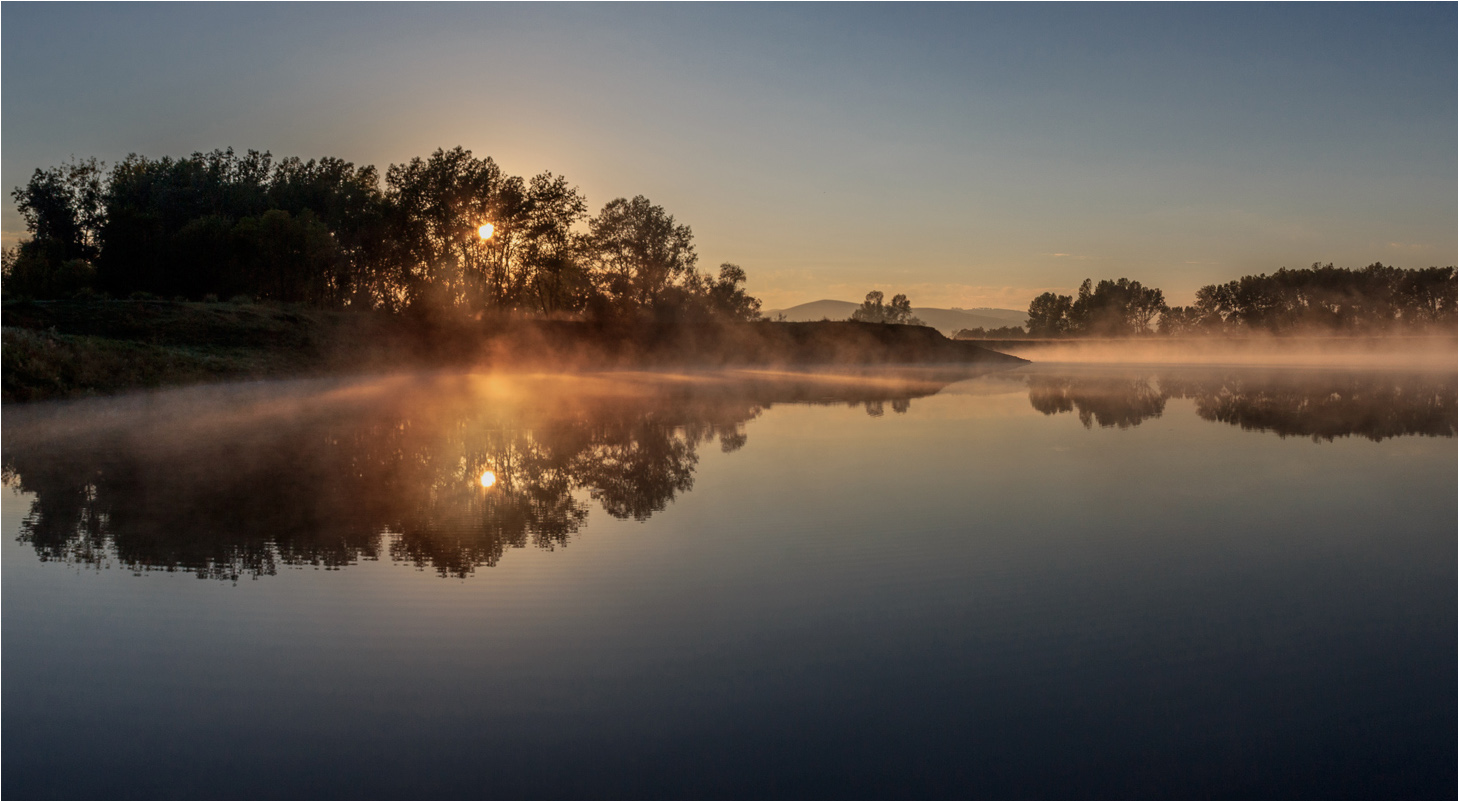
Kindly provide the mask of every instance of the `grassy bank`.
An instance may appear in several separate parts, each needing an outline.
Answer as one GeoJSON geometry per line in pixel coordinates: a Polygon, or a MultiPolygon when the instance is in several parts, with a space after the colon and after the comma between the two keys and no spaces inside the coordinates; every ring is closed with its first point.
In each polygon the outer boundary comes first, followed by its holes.
{"type": "Polygon", "coordinates": [[[991,352],[971,343],[951,341],[929,328],[845,322],[728,324],[616,323],[498,319],[478,320],[453,316],[394,316],[381,313],[330,311],[272,305],[154,301],[7,302],[3,309],[3,399],[10,402],[109,394],[126,390],[218,381],[374,371],[496,367],[570,370],[686,366],[783,366],[914,363],[1017,363],[1023,360],[991,352]]]}
{"type": "Polygon", "coordinates": [[[3,349],[0,354],[3,365],[3,397],[6,402],[113,393],[128,389],[203,382],[274,374],[278,369],[261,350],[245,348],[204,348],[156,345],[147,343],[6,327],[3,331],[3,349]]]}
{"type": "MultiPolygon", "coordinates": [[[[0,364],[3,368],[3,401],[8,402],[108,394],[126,390],[216,381],[279,377],[317,372],[369,368],[371,364],[359,361],[368,353],[355,343],[392,341],[385,318],[246,304],[213,304],[155,301],[68,301],[5,303],[0,364]]],[[[382,361],[392,355],[381,351],[382,361]]]]}

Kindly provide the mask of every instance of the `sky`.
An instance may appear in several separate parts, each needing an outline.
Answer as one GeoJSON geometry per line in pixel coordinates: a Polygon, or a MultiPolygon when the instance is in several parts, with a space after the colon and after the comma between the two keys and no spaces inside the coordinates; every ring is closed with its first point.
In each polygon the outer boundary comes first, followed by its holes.
{"type": "Polygon", "coordinates": [[[749,290],[773,309],[824,298],[859,300],[870,289],[907,293],[916,306],[1024,308],[1041,291],[1072,292],[1084,278],[1131,278],[1163,289],[1172,304],[1189,303],[1200,285],[1319,262],[1358,267],[1377,261],[1407,268],[1457,264],[1456,4],[835,4],[48,4],[0,3],[0,174],[7,192],[0,227],[6,247],[26,234],[9,192],[37,169],[92,156],[111,164],[133,152],[156,157],[231,147],[305,157],[332,156],[381,168],[458,144],[518,175],[557,172],[582,189],[594,211],[613,198],[644,195],[693,228],[702,270],[731,261],[746,268],[749,290]]]}

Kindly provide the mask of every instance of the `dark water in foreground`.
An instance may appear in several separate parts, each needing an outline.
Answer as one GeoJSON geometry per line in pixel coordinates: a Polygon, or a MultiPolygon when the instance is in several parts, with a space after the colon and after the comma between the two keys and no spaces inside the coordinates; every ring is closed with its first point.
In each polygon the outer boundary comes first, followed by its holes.
{"type": "Polygon", "coordinates": [[[1035,366],[982,376],[926,370],[847,377],[725,374],[425,379],[267,385],[78,404],[6,408],[3,435],[3,794],[7,797],[1219,796],[1452,797],[1456,791],[1456,399],[1454,374],[1225,369],[1073,370],[1035,366]]]}

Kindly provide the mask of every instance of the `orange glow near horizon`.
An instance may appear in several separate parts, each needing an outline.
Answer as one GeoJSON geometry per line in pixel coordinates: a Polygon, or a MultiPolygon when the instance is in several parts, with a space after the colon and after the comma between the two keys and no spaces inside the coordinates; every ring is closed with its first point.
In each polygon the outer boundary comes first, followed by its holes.
{"type": "Polygon", "coordinates": [[[489,223],[485,223],[478,227],[478,233],[481,240],[488,240],[493,236],[494,230],[494,226],[489,223]]]}
{"type": "Polygon", "coordinates": [[[483,488],[490,488],[497,482],[494,472],[490,471],[484,471],[480,478],[480,483],[483,488]]]}

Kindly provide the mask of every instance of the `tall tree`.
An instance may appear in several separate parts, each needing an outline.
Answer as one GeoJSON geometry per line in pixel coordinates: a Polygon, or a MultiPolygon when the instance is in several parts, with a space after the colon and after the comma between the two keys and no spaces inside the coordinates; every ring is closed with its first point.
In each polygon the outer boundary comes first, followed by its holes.
{"type": "Polygon", "coordinates": [[[1070,333],[1072,324],[1070,317],[1073,301],[1072,297],[1051,292],[1046,292],[1033,299],[1029,306],[1027,324],[1029,334],[1038,337],[1058,337],[1070,333]]]}
{"type": "Polygon", "coordinates": [[[38,248],[47,248],[57,260],[81,259],[92,260],[96,258],[100,245],[100,228],[104,218],[103,197],[103,164],[93,159],[75,160],[48,170],[36,169],[26,186],[15,188],[11,194],[38,248]]]}
{"type": "Polygon", "coordinates": [[[737,265],[724,262],[721,266],[717,279],[708,281],[705,292],[711,311],[718,316],[726,319],[746,321],[760,319],[761,300],[748,295],[742,285],[748,280],[745,271],[737,265]]]}
{"type": "Polygon", "coordinates": [[[393,281],[388,272],[389,237],[386,227],[386,213],[378,173],[373,166],[355,167],[352,163],[331,157],[305,161],[294,156],[277,162],[269,181],[268,200],[270,208],[284,211],[296,219],[306,211],[312,213],[333,239],[337,249],[337,259],[333,261],[326,291],[333,302],[366,307],[389,306],[393,281]]]}
{"type": "Polygon", "coordinates": [[[1116,281],[1103,280],[1094,286],[1089,278],[1082,283],[1069,311],[1072,331],[1087,336],[1122,336],[1147,334],[1153,332],[1153,319],[1167,308],[1161,289],[1143,287],[1138,281],[1121,278],[1116,281]]]}
{"type": "Polygon", "coordinates": [[[578,189],[570,185],[565,177],[543,172],[529,181],[520,224],[509,229],[508,236],[516,236],[519,230],[522,241],[517,250],[517,268],[513,271],[509,294],[514,303],[547,314],[561,311],[576,312],[585,308],[592,293],[592,286],[572,232],[573,226],[585,218],[587,213],[586,201],[578,189]]]}
{"type": "Polygon", "coordinates": [[[696,278],[695,267],[697,260],[690,226],[677,223],[672,215],[642,196],[637,196],[630,200],[619,198],[608,202],[598,215],[590,220],[586,245],[594,265],[595,275],[610,302],[621,314],[636,308],[651,309],[660,303],[669,287],[690,285],[696,278]]]}
{"type": "Polygon", "coordinates": [[[403,256],[402,288],[411,303],[428,300],[438,304],[479,308],[499,302],[506,283],[505,262],[510,258],[518,215],[526,192],[521,178],[507,176],[490,158],[476,159],[469,151],[459,146],[450,150],[438,149],[427,159],[415,158],[403,165],[391,165],[386,174],[387,194],[393,213],[392,230],[403,256]],[[483,243],[478,235],[479,226],[490,223],[494,228],[493,241],[483,243]]]}

